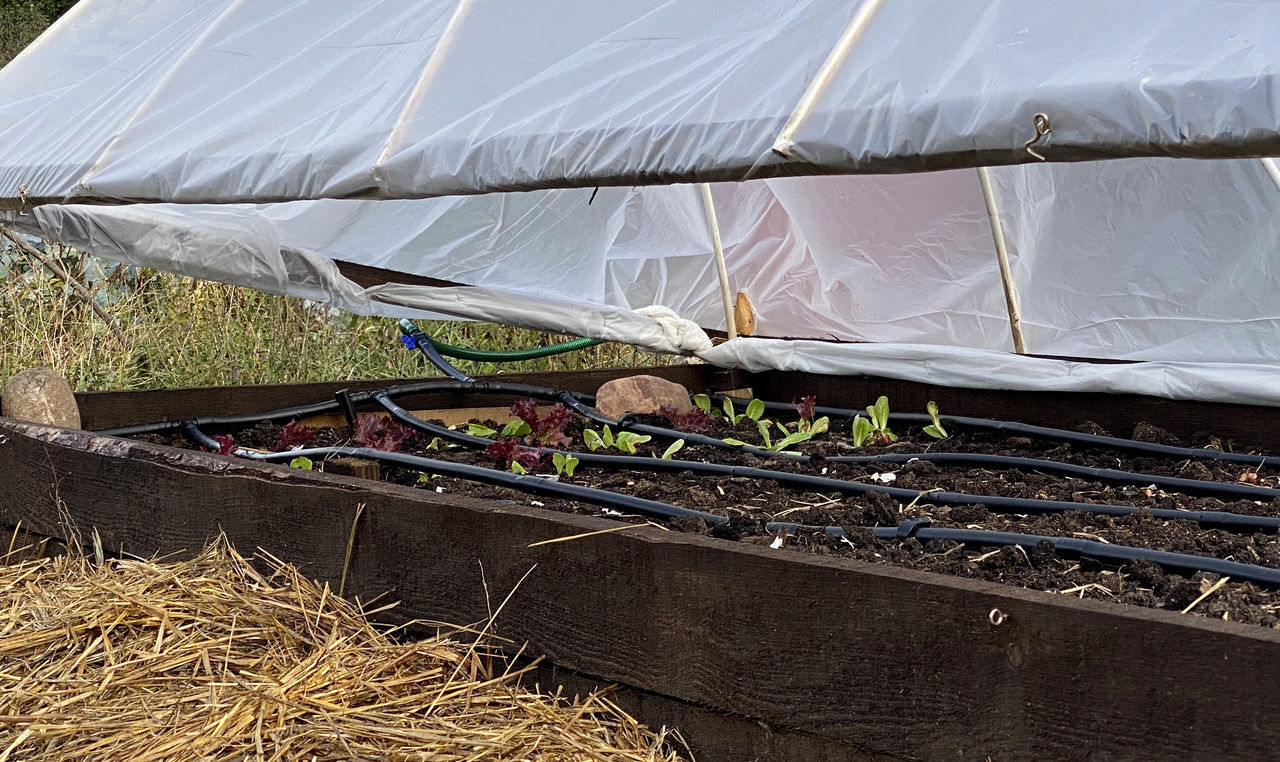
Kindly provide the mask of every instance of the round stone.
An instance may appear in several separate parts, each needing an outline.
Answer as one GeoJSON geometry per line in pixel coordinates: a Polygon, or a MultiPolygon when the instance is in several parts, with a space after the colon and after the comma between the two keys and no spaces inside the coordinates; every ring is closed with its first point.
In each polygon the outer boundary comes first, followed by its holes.
{"type": "Polygon", "coordinates": [[[6,383],[0,396],[0,411],[3,415],[14,419],[69,428],[80,428],[81,420],[77,404],[71,387],[56,371],[48,367],[36,367],[19,372],[6,383]]]}

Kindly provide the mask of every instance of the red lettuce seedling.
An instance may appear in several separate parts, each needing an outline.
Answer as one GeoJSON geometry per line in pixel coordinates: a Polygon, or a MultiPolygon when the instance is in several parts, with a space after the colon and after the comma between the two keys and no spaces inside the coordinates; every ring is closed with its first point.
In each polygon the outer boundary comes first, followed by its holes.
{"type": "Polygon", "coordinates": [[[522,446],[516,438],[506,438],[494,442],[487,447],[485,451],[487,456],[506,461],[506,467],[510,469],[513,463],[519,464],[525,471],[531,471],[541,464],[542,453],[522,446]]]}
{"type": "Polygon", "coordinates": [[[531,398],[519,398],[513,402],[509,411],[511,415],[525,422],[534,436],[542,445],[550,447],[561,447],[570,445],[572,441],[564,432],[565,427],[573,420],[573,413],[561,403],[556,403],[545,417],[539,418],[537,401],[531,398]]]}
{"type": "Polygon", "coordinates": [[[234,455],[238,445],[233,435],[229,434],[213,436],[218,444],[218,454],[227,455],[234,455]]]}
{"type": "Polygon", "coordinates": [[[296,445],[303,444],[315,440],[316,436],[314,432],[310,427],[300,424],[296,420],[292,420],[280,429],[276,451],[281,451],[289,449],[296,445]]]}
{"type": "Polygon", "coordinates": [[[395,452],[399,450],[400,446],[414,434],[413,429],[394,421],[387,415],[364,414],[357,417],[355,429],[355,439],[360,445],[388,452],[395,452]]]}
{"type": "Polygon", "coordinates": [[[792,405],[797,412],[801,423],[800,430],[805,430],[814,419],[816,402],[816,395],[808,395],[792,405]]]}
{"type": "Polygon", "coordinates": [[[697,433],[705,431],[709,425],[712,417],[710,413],[696,408],[688,412],[680,413],[673,407],[664,405],[659,408],[658,413],[667,419],[673,428],[685,431],[697,433]]]}

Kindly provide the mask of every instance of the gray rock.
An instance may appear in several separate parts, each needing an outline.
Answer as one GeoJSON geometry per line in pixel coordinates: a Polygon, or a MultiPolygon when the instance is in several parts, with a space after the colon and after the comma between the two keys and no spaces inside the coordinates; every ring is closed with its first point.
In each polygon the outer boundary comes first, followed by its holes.
{"type": "Polygon", "coordinates": [[[70,385],[53,369],[46,367],[36,367],[22,371],[14,376],[6,383],[0,396],[0,411],[4,416],[20,420],[57,426],[65,428],[80,428],[81,420],[77,403],[70,385]]]}

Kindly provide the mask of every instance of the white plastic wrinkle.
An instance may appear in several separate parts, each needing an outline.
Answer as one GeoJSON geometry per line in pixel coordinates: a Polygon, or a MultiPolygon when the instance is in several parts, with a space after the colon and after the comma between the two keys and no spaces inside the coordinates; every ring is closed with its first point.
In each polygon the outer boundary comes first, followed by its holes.
{"type": "Polygon", "coordinates": [[[842,344],[808,341],[786,341],[741,337],[699,354],[702,359],[717,366],[757,371],[773,369],[835,375],[868,375],[962,388],[1040,391],[1139,394],[1175,399],[1280,406],[1280,364],[1197,363],[1152,361],[1123,364],[1099,364],[1032,357],[990,350],[912,344],[842,344]]]}
{"type": "Polygon", "coordinates": [[[1037,112],[1049,115],[1053,131],[1036,147],[1053,161],[1159,155],[1221,157],[1280,154],[1280,35],[1280,4],[1258,0],[1229,3],[1091,0],[1052,4],[1007,0],[921,0],[881,5],[794,137],[794,159],[783,159],[770,148],[860,5],[843,0],[631,0],[528,0],[519,4],[474,3],[449,27],[459,0],[176,0],[154,1],[83,0],[76,14],[0,71],[0,202],[16,205],[22,185],[37,197],[207,202],[269,202],[323,198],[413,198],[553,187],[734,180],[814,173],[906,172],[1036,161],[1024,150],[1037,112]]]}

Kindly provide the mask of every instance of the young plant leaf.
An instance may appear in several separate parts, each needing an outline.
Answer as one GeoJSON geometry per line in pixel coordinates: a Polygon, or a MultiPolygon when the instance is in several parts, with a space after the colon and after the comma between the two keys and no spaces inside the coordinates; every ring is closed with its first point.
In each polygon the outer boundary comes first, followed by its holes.
{"type": "Polygon", "coordinates": [[[792,445],[811,439],[813,435],[809,432],[794,432],[775,443],[770,449],[776,451],[780,451],[792,445]]]}
{"type": "Polygon", "coordinates": [[[313,470],[314,464],[312,460],[306,457],[299,456],[293,459],[288,463],[290,467],[303,470],[313,470]]]}
{"type": "Polygon", "coordinates": [[[811,422],[807,431],[813,436],[827,432],[830,424],[829,417],[824,416],[811,422]]]}
{"type": "Polygon", "coordinates": [[[552,453],[552,463],[558,475],[571,477],[580,460],[570,454],[557,453],[552,453]]]}
{"type": "Polygon", "coordinates": [[[648,435],[641,435],[630,432],[623,431],[618,433],[615,437],[615,441],[614,445],[616,449],[627,454],[636,454],[636,445],[650,441],[652,437],[648,435]]]}
{"type": "Polygon", "coordinates": [[[746,408],[745,415],[750,419],[754,421],[759,421],[765,412],[765,403],[759,399],[752,399],[748,404],[746,408]]]}
{"type": "Polygon", "coordinates": [[[932,425],[927,426],[922,430],[928,435],[937,439],[946,439],[948,435],[939,418],[939,409],[937,403],[930,400],[927,404],[927,411],[930,416],[932,421],[932,425]]]}
{"type": "Polygon", "coordinates": [[[684,439],[678,439],[671,444],[664,452],[661,457],[662,460],[671,460],[674,454],[684,447],[685,443],[684,439]]]}
{"type": "MultiPolygon", "coordinates": [[[[469,435],[488,438],[493,436],[498,433],[496,430],[480,424],[470,423],[466,425],[466,431],[469,435]]],[[[504,429],[504,435],[507,431],[504,429]]],[[[518,421],[515,423],[523,423],[518,421]]]]}
{"type": "Polygon", "coordinates": [[[709,396],[705,394],[697,394],[692,397],[692,401],[696,408],[701,411],[708,414],[712,412],[711,400],[709,396]]]}
{"type": "MultiPolygon", "coordinates": [[[[528,423],[522,420],[517,419],[508,422],[502,429],[503,436],[514,437],[522,437],[530,434],[532,431],[528,423]]],[[[481,436],[490,436],[488,435],[478,435],[481,436]]]]}
{"type": "Polygon", "coordinates": [[[887,396],[882,395],[876,401],[874,406],[868,407],[868,412],[872,419],[876,429],[880,431],[887,431],[889,415],[889,402],[887,396]]]}
{"type": "Polygon", "coordinates": [[[605,447],[606,445],[599,433],[591,429],[585,429],[583,432],[583,440],[589,450],[594,451],[605,447]]]}
{"type": "Polygon", "coordinates": [[[874,426],[869,420],[859,415],[854,418],[852,429],[853,446],[857,447],[861,447],[870,439],[874,432],[874,426]]]}
{"type": "Polygon", "coordinates": [[[737,446],[741,447],[746,445],[746,443],[740,440],[733,438],[725,438],[721,440],[725,443],[733,446],[737,446]]]}
{"type": "Polygon", "coordinates": [[[527,474],[527,470],[517,461],[511,461],[510,468],[514,473],[522,475],[527,474]]]}
{"type": "Polygon", "coordinates": [[[764,448],[769,449],[771,446],[772,441],[770,433],[769,421],[765,420],[766,421],[757,421],[757,427],[763,441],[764,448]]]}
{"type": "Polygon", "coordinates": [[[739,419],[735,414],[735,409],[732,400],[726,396],[723,400],[722,407],[726,417],[730,422],[736,425],[739,419]]]}

